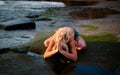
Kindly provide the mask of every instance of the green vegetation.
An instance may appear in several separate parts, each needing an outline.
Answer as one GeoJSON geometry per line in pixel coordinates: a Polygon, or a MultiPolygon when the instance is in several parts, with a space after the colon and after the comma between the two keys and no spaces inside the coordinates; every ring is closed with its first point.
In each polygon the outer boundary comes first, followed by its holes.
{"type": "Polygon", "coordinates": [[[34,52],[38,53],[42,53],[42,55],[45,49],[44,42],[44,41],[52,35],[52,32],[49,32],[49,33],[43,30],[44,31],[41,31],[37,34],[36,35],[32,42],[31,41],[29,49],[34,52]],[[46,33],[46,34],[45,35],[45,33],[46,33]]]}
{"type": "Polygon", "coordinates": [[[81,35],[85,40],[87,42],[109,42],[114,43],[112,42],[116,43],[114,42],[120,42],[120,41],[114,34],[107,32],[103,32],[105,33],[101,33],[93,35],[81,35]]]}
{"type": "MultiPolygon", "coordinates": [[[[84,38],[87,44],[90,43],[120,43],[120,39],[118,39],[114,34],[107,32],[103,32],[105,33],[101,33],[92,35],[85,35],[81,34],[81,37],[84,38]]],[[[47,32],[45,31],[47,30],[42,30],[44,31],[40,31],[35,37],[31,43],[29,49],[30,50],[37,53],[43,54],[45,50],[46,49],[44,45],[44,41],[52,35],[53,35],[54,29],[53,31],[51,30],[47,32]]]]}
{"type": "Polygon", "coordinates": [[[81,27],[83,27],[87,30],[95,30],[99,29],[99,27],[92,25],[84,25],[81,27]]]}

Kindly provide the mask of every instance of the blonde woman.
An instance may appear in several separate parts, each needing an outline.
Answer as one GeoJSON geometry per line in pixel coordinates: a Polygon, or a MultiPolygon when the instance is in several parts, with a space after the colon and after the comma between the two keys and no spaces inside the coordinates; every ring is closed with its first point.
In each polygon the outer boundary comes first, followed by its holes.
{"type": "Polygon", "coordinates": [[[44,44],[47,48],[44,54],[44,57],[45,59],[50,57],[58,53],[63,56],[71,61],[75,61],[74,62],[76,61],[78,57],[77,56],[77,50],[81,50],[86,48],[86,46],[85,42],[79,35],[79,34],[76,30],[71,28],[72,27],[62,27],[64,28],[59,28],[55,33],[55,34],[46,40],[45,40],[44,44]]]}

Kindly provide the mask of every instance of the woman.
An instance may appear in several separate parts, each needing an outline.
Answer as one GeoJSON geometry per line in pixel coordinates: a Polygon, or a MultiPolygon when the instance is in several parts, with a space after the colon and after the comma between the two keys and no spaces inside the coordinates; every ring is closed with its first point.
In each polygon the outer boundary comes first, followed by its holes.
{"type": "Polygon", "coordinates": [[[74,29],[73,29],[70,27],[62,27],[64,28],[59,28],[54,35],[49,38],[46,40],[45,40],[44,44],[47,48],[44,54],[44,57],[45,59],[50,57],[57,53],[59,53],[66,58],[75,62],[77,59],[77,50],[81,50],[86,48],[86,45],[84,40],[80,37],[78,32],[74,29]]]}

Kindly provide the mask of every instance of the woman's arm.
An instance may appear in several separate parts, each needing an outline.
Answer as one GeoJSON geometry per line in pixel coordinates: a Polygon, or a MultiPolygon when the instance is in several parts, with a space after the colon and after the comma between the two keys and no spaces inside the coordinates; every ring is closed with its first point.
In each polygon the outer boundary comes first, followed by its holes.
{"type": "Polygon", "coordinates": [[[69,44],[71,48],[70,51],[71,49],[71,53],[67,52],[66,51],[62,49],[61,44],[59,44],[59,52],[67,58],[73,60],[75,62],[77,59],[77,53],[74,42],[74,39],[71,39],[69,42],[69,44]]]}
{"type": "Polygon", "coordinates": [[[47,47],[48,47],[50,42],[52,38],[52,36],[50,37],[44,41],[44,45],[47,47]]]}
{"type": "Polygon", "coordinates": [[[58,52],[57,48],[56,50],[52,50],[55,43],[52,39],[50,42],[50,43],[47,48],[44,54],[44,58],[48,58],[58,52]]]}

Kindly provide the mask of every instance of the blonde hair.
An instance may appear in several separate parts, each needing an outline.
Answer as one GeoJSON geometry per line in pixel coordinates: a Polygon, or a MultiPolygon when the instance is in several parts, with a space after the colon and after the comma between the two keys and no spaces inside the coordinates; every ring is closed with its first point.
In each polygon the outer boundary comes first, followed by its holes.
{"type": "Polygon", "coordinates": [[[59,28],[55,33],[53,36],[53,40],[55,41],[55,44],[53,48],[54,49],[58,48],[57,47],[57,41],[60,40],[62,41],[62,46],[63,50],[69,51],[68,44],[68,43],[70,39],[70,34],[69,30],[68,30],[64,28],[59,28]]]}

